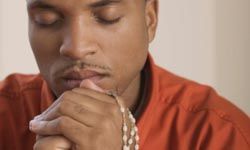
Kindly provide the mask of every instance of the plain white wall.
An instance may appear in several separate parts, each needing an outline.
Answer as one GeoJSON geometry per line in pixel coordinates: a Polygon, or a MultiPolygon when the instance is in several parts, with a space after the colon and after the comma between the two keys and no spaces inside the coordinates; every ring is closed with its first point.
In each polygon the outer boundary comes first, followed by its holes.
{"type": "Polygon", "coordinates": [[[216,0],[216,9],[217,13],[216,18],[216,56],[216,85],[217,89],[221,92],[221,94],[225,95],[231,99],[234,99],[237,104],[246,110],[247,110],[250,115],[250,0],[216,0]]]}
{"type": "Polygon", "coordinates": [[[215,85],[215,52],[216,48],[215,33],[215,0],[208,0],[204,1],[196,0],[189,1],[183,0],[162,0],[160,6],[160,18],[158,34],[156,39],[152,45],[151,50],[157,62],[166,68],[176,73],[192,79],[200,81],[200,82],[215,85]]]}
{"type": "Polygon", "coordinates": [[[26,4],[25,0],[0,0],[1,14],[0,23],[1,27],[0,40],[1,49],[0,50],[0,79],[3,79],[7,75],[14,72],[18,72],[29,73],[38,72],[38,71],[31,49],[29,45],[28,36],[27,24],[26,4]]]}
{"type": "MultiPolygon", "coordinates": [[[[250,7],[249,0],[202,0],[204,1],[196,0],[189,1],[185,0],[160,0],[160,21],[157,36],[150,49],[154,57],[156,62],[165,68],[180,75],[202,83],[210,85],[216,88],[219,92],[245,111],[250,115],[250,94],[249,90],[250,80],[249,78],[250,74],[249,60],[250,52],[250,7]]],[[[38,70],[30,48],[28,43],[27,28],[27,17],[25,5],[25,1],[20,1],[0,0],[0,79],[2,79],[7,75],[14,72],[31,73],[36,73],[38,70]]]]}

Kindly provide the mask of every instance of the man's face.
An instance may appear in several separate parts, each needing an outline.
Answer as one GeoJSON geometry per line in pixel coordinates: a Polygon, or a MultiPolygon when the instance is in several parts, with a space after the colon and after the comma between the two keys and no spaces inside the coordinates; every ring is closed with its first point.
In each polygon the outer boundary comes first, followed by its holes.
{"type": "Polygon", "coordinates": [[[138,78],[147,58],[148,43],[153,39],[153,34],[149,34],[149,27],[147,11],[147,2],[143,0],[27,0],[28,4],[29,20],[29,32],[30,42],[41,73],[46,80],[56,96],[59,96],[65,91],[79,86],[80,82],[85,79],[90,79],[102,88],[116,90],[121,94],[138,78]]]}

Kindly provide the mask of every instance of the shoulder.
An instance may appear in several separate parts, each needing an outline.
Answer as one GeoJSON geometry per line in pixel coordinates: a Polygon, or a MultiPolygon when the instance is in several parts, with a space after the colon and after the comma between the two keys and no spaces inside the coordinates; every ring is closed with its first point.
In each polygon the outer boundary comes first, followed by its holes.
{"type": "Polygon", "coordinates": [[[197,131],[201,134],[203,130],[208,130],[210,127],[214,133],[213,138],[217,135],[218,140],[224,136],[228,136],[232,138],[237,135],[238,136],[237,141],[240,137],[250,148],[250,120],[248,116],[238,108],[226,99],[222,97],[212,88],[206,85],[203,85],[193,81],[180,77],[169,72],[161,68],[156,66],[155,69],[155,79],[158,80],[159,90],[158,89],[159,98],[159,102],[161,106],[167,109],[161,109],[167,112],[172,110],[172,114],[179,115],[183,120],[178,123],[183,122],[183,129],[185,126],[193,126],[194,132],[197,131]]]}
{"type": "Polygon", "coordinates": [[[160,96],[160,101],[163,102],[180,105],[185,109],[188,111],[192,112],[207,111],[212,111],[223,118],[225,118],[229,119],[229,116],[234,117],[236,113],[237,114],[247,116],[247,115],[242,112],[242,111],[229,101],[223,97],[218,94],[212,87],[205,85],[183,78],[165,70],[159,67],[155,67],[158,71],[156,79],[158,80],[158,84],[159,88],[158,92],[160,96]]]}
{"type": "Polygon", "coordinates": [[[8,76],[4,79],[5,80],[0,81],[0,96],[11,97],[12,97],[19,94],[23,91],[35,89],[40,89],[42,85],[43,81],[43,80],[40,74],[33,75],[29,74],[30,75],[20,74],[12,74],[8,76]]]}
{"type": "Polygon", "coordinates": [[[8,76],[4,79],[5,80],[0,81],[0,107],[3,111],[11,107],[15,111],[14,107],[21,107],[25,104],[31,102],[31,99],[37,99],[41,97],[42,87],[44,81],[41,75],[32,75],[16,74],[12,74],[8,76]]]}
{"type": "Polygon", "coordinates": [[[0,106],[1,112],[11,111],[15,111],[18,110],[14,108],[21,107],[19,108],[24,109],[24,107],[30,106],[31,103],[36,102],[37,104],[41,97],[42,90],[42,86],[44,81],[40,74],[34,75],[14,74],[10,74],[12,75],[7,76],[4,80],[0,81],[0,106]]]}
{"type": "Polygon", "coordinates": [[[13,141],[20,145],[22,137],[26,136],[33,137],[34,135],[29,132],[28,125],[29,121],[36,115],[40,113],[41,93],[42,86],[43,84],[43,80],[40,75],[32,75],[16,74],[12,74],[7,77],[4,80],[0,81],[0,135],[3,135],[4,138],[0,139],[0,148],[6,146],[8,147],[10,145],[6,145],[6,142],[13,141]]]}

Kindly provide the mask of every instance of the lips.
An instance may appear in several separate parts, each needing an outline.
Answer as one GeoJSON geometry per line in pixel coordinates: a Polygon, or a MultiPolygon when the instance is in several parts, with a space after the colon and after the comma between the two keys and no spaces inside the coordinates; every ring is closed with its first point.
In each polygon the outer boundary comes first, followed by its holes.
{"type": "Polygon", "coordinates": [[[90,80],[96,84],[102,79],[106,76],[106,74],[91,70],[84,70],[80,71],[70,70],[72,71],[67,71],[63,76],[63,86],[67,89],[72,89],[80,86],[80,85],[82,81],[87,79],[90,80]]]}

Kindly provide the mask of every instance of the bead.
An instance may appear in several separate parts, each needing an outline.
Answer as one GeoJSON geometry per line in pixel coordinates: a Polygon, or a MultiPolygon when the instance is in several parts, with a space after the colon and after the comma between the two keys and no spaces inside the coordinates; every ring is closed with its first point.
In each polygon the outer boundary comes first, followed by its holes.
{"type": "Polygon", "coordinates": [[[133,116],[130,112],[129,114],[129,117],[132,118],[133,118],[133,116]]]}
{"type": "Polygon", "coordinates": [[[126,132],[128,131],[128,128],[126,124],[124,124],[123,127],[123,131],[126,132]]]}
{"type": "Polygon", "coordinates": [[[122,130],[123,131],[122,134],[123,146],[123,150],[130,150],[130,147],[134,142],[135,144],[134,150],[139,150],[139,144],[138,146],[139,139],[138,132],[137,134],[138,128],[136,126],[136,121],[134,117],[129,109],[125,107],[123,107],[119,100],[117,96],[114,95],[114,96],[116,100],[118,105],[119,105],[121,113],[122,113],[122,119],[123,123],[122,130]],[[130,133],[128,130],[128,123],[131,125],[130,133]],[[128,120],[126,120],[126,115],[128,115],[128,120]],[[126,136],[129,134],[130,134],[130,137],[126,136]],[[130,121],[128,122],[125,121],[130,121]]]}
{"type": "Polygon", "coordinates": [[[135,146],[135,150],[139,150],[139,145],[137,143],[135,146]]]}
{"type": "Polygon", "coordinates": [[[128,143],[130,146],[133,142],[133,140],[131,139],[129,139],[128,143]]]}
{"type": "Polygon", "coordinates": [[[135,131],[133,130],[131,130],[130,135],[133,136],[135,135],[135,131]]]}
{"type": "Polygon", "coordinates": [[[125,143],[126,143],[128,138],[125,134],[123,137],[124,144],[125,143]]]}
{"type": "Polygon", "coordinates": [[[135,123],[136,123],[136,122],[135,118],[132,118],[132,122],[135,123]]]}
{"type": "Polygon", "coordinates": [[[121,106],[120,110],[123,114],[125,111],[126,110],[122,107],[121,106]]]}
{"type": "Polygon", "coordinates": [[[129,147],[125,145],[123,146],[123,150],[129,150],[129,147]]]}
{"type": "Polygon", "coordinates": [[[137,134],[135,137],[136,141],[139,141],[139,136],[137,134]]]}

